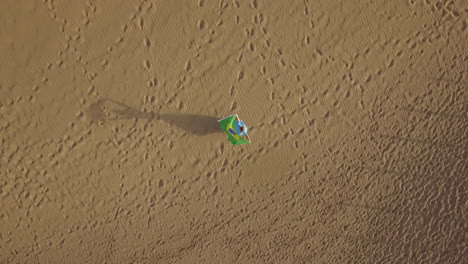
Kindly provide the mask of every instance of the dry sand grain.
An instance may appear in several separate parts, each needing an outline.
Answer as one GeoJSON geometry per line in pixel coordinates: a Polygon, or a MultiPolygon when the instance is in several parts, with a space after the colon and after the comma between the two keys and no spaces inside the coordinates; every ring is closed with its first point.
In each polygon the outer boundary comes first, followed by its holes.
{"type": "Polygon", "coordinates": [[[468,46],[468,0],[397,0],[341,1],[337,0],[265,1],[220,0],[164,1],[97,0],[81,1],[49,0],[2,0],[0,6],[0,263],[467,263],[467,252],[468,46]],[[237,112],[250,127],[251,145],[233,147],[218,129],[215,120],[237,112]]]}

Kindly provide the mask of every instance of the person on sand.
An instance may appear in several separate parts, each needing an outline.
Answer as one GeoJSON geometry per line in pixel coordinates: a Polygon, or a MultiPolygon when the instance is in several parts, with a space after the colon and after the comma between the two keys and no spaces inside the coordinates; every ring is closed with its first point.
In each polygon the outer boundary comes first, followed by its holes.
{"type": "Polygon", "coordinates": [[[238,145],[247,144],[251,143],[250,139],[247,133],[248,129],[242,120],[240,120],[237,114],[234,114],[218,120],[219,125],[221,129],[227,136],[230,143],[234,145],[238,145]]]}
{"type": "Polygon", "coordinates": [[[250,140],[247,133],[248,132],[248,128],[245,125],[242,120],[240,120],[237,116],[237,119],[235,123],[235,127],[236,133],[240,136],[244,136],[246,137],[249,142],[250,140]]]}

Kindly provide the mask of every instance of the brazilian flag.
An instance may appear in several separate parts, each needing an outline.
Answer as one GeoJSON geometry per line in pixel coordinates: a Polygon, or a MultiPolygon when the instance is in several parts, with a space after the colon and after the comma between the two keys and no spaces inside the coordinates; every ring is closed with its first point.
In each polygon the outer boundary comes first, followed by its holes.
{"type": "Polygon", "coordinates": [[[237,134],[235,127],[236,121],[238,121],[238,116],[235,114],[219,120],[218,121],[219,124],[221,129],[227,134],[229,142],[235,145],[247,144],[251,142],[245,139],[241,136],[237,134]]]}

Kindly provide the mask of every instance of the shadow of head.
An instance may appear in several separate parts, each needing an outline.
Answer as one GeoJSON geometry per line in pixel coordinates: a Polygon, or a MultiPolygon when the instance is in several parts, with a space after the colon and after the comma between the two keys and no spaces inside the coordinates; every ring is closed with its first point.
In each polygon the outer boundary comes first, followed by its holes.
{"type": "Polygon", "coordinates": [[[222,133],[217,122],[218,118],[204,115],[188,114],[177,114],[173,113],[163,114],[152,112],[141,111],[137,109],[111,99],[104,98],[93,104],[88,108],[87,115],[92,121],[108,121],[132,119],[162,120],[189,133],[197,135],[205,135],[213,133],[222,133]]]}

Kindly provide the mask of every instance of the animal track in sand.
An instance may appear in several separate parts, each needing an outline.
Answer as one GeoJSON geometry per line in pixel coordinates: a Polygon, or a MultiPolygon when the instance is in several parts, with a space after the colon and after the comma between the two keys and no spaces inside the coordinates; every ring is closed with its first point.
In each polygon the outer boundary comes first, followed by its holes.
{"type": "Polygon", "coordinates": [[[143,45],[146,46],[144,47],[148,49],[150,48],[152,44],[151,42],[148,38],[144,38],[143,43],[143,45]]]}
{"type": "Polygon", "coordinates": [[[151,64],[149,60],[147,59],[143,61],[143,65],[145,70],[149,71],[151,68],[151,64]]]}
{"type": "Polygon", "coordinates": [[[204,20],[200,20],[199,22],[198,20],[197,26],[199,30],[203,30],[205,27],[205,21],[204,20]]]}

